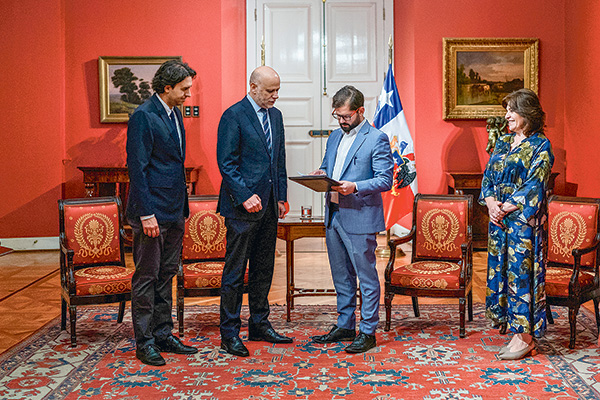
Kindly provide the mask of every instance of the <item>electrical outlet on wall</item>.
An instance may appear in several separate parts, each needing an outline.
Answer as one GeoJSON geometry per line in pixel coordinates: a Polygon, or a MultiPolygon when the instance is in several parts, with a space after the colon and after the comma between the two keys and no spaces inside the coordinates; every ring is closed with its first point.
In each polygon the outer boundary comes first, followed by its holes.
{"type": "Polygon", "coordinates": [[[199,117],[199,106],[193,106],[192,116],[195,117],[199,117]]]}
{"type": "Polygon", "coordinates": [[[183,116],[187,118],[192,116],[192,107],[190,106],[184,106],[183,112],[183,116]]]}

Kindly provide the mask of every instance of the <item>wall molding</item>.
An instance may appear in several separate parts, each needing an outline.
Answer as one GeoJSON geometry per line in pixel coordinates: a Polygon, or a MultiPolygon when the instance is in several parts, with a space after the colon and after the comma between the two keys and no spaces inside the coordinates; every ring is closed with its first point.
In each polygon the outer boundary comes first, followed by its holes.
{"type": "Polygon", "coordinates": [[[59,237],[28,237],[26,238],[0,238],[0,243],[2,246],[10,248],[16,251],[46,250],[59,250],[59,237]]]}

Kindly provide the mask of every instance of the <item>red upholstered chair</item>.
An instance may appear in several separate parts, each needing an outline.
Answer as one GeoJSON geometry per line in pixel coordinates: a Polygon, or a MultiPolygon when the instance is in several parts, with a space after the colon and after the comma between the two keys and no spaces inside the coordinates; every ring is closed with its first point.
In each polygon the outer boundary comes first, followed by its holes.
{"type": "Polygon", "coordinates": [[[60,246],[61,304],[61,329],[66,329],[67,306],[69,312],[71,345],[76,346],[76,306],[93,304],[120,303],[117,322],[122,322],[125,308],[125,303],[131,299],[131,278],[134,270],[126,267],[124,255],[124,246],[125,234],[122,221],[121,203],[119,197],[98,197],[94,198],[59,200],[60,246]]]}
{"type": "Polygon", "coordinates": [[[600,318],[599,314],[600,292],[599,270],[600,258],[600,199],[571,197],[553,195],[549,198],[548,207],[548,249],[546,279],[546,297],[547,317],[550,324],[554,322],[551,312],[550,305],[569,307],[570,337],[569,348],[574,348],[576,337],[576,318],[581,304],[593,299],[597,326],[600,332],[600,318]]]}
{"type": "MultiPolygon", "coordinates": [[[[223,218],[216,212],[218,196],[189,196],[190,216],[185,225],[182,255],[177,277],[177,314],[180,338],[184,336],[184,297],[212,296],[219,296],[226,249],[226,229],[223,218]]],[[[247,284],[248,277],[247,271],[244,280],[247,284]]]]}
{"type": "Polygon", "coordinates": [[[465,304],[468,300],[468,318],[472,320],[472,195],[431,195],[417,194],[414,201],[413,212],[413,226],[408,235],[388,241],[391,250],[390,258],[385,271],[385,303],[386,317],[384,330],[388,331],[390,327],[392,300],[395,294],[411,296],[415,315],[419,317],[418,297],[459,298],[460,326],[460,338],[465,337],[465,304]],[[396,261],[396,246],[412,240],[411,264],[403,265],[396,261]]]}

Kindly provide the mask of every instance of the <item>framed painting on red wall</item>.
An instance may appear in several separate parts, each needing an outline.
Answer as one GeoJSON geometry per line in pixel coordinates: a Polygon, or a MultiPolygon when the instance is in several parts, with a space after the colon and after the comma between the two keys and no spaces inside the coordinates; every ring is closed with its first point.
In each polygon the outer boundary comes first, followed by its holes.
{"type": "Polygon", "coordinates": [[[116,123],[127,122],[131,114],[135,109],[152,95],[151,81],[160,65],[169,60],[182,60],[181,56],[154,57],[111,57],[101,56],[99,60],[99,87],[100,123],[116,123]]]}
{"type": "Polygon", "coordinates": [[[538,92],[538,67],[539,39],[531,38],[443,38],[443,119],[485,119],[489,117],[503,115],[505,111],[502,106],[502,99],[514,90],[525,88],[538,92]]]}

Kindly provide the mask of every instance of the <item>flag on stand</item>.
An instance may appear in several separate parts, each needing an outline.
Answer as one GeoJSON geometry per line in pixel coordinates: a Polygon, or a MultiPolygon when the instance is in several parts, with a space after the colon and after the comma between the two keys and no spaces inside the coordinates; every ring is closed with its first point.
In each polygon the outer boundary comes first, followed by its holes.
{"type": "Polygon", "coordinates": [[[417,182],[413,141],[408,128],[392,70],[391,63],[379,98],[373,122],[373,126],[386,133],[390,140],[391,149],[394,161],[394,168],[392,189],[382,194],[383,198],[386,229],[390,229],[397,221],[412,211],[414,199],[417,192],[417,182]]]}

